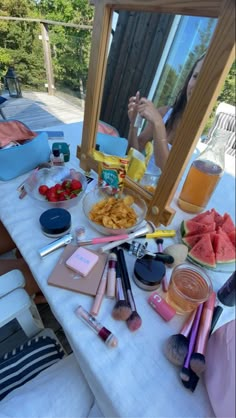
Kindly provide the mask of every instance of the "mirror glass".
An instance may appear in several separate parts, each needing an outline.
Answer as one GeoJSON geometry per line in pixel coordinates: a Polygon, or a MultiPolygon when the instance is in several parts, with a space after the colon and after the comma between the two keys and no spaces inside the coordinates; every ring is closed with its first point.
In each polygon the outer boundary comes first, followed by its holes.
{"type": "MultiPolygon", "coordinates": [[[[207,49],[217,23],[217,19],[212,18],[143,12],[125,11],[117,11],[113,13],[112,28],[109,46],[108,58],[100,117],[97,139],[100,150],[109,154],[126,155],[130,123],[127,110],[129,98],[140,91],[140,96],[144,97],[153,102],[156,108],[164,108],[161,116],[164,116],[168,109],[172,107],[180,91],[183,87],[186,79],[195,62],[207,49]]],[[[145,176],[140,184],[152,192],[160,171],[157,167],[152,156],[147,171],[158,176],[145,176]]],[[[147,127],[148,122],[143,118],[137,133],[142,133],[147,127]]],[[[167,136],[169,142],[174,142],[175,123],[167,136]]],[[[132,177],[136,182],[140,179],[132,177]]],[[[150,135],[152,140],[152,129],[150,135]]]]}

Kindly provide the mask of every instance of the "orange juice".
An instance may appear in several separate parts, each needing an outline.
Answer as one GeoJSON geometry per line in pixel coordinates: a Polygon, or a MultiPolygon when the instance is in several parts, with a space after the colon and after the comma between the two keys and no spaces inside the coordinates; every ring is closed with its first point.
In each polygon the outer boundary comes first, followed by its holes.
{"type": "Polygon", "coordinates": [[[178,199],[178,204],[181,209],[187,212],[194,213],[200,212],[204,209],[207,204],[219,181],[223,173],[223,171],[221,167],[213,162],[209,161],[199,160],[195,160],[192,165],[190,169],[184,184],[182,190],[178,199]]]}

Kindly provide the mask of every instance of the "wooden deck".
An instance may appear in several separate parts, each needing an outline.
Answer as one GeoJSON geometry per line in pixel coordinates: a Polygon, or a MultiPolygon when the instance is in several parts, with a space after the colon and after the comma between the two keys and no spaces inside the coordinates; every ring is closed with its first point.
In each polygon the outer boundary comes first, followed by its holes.
{"type": "Polygon", "coordinates": [[[11,98],[5,94],[2,95],[8,99],[8,100],[2,109],[6,118],[9,119],[16,119],[21,121],[27,125],[31,130],[41,129],[60,124],[67,124],[83,120],[84,112],[83,107],[79,100],[73,97],[66,95],[64,97],[60,97],[57,95],[51,96],[46,93],[38,92],[22,92],[23,98],[11,98]]]}

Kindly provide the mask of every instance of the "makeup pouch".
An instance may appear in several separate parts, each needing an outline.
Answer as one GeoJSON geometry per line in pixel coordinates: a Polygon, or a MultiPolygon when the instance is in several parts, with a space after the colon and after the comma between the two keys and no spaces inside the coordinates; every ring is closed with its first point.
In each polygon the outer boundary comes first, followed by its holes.
{"type": "MultiPolygon", "coordinates": [[[[50,149],[48,141],[48,135],[44,132],[38,135],[36,134],[30,139],[25,138],[23,142],[19,144],[14,144],[10,147],[0,148],[0,180],[7,181],[26,173],[35,168],[42,163],[48,162],[50,158],[50,149]]],[[[1,130],[1,122],[0,124],[0,132],[1,130]]]]}
{"type": "Polygon", "coordinates": [[[0,124],[0,147],[4,147],[8,145],[9,143],[14,142],[19,142],[32,139],[37,136],[37,134],[29,129],[25,124],[17,120],[10,120],[8,121],[2,121],[0,124]]]}
{"type": "Polygon", "coordinates": [[[232,320],[219,328],[212,334],[208,342],[207,347],[206,358],[205,381],[206,386],[210,401],[216,417],[229,417],[235,418],[235,347],[235,329],[236,321],[232,320]]]}

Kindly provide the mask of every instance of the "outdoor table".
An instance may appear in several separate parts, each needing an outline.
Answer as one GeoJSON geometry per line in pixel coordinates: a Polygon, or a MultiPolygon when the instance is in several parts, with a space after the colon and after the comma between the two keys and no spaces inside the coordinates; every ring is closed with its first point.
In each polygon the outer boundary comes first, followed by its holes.
{"type": "MultiPolygon", "coordinates": [[[[23,255],[48,302],[54,315],[63,328],[88,383],[104,416],[109,417],[207,417],[214,416],[202,377],[194,393],[183,387],[179,375],[179,370],[166,359],[163,353],[163,345],[169,336],[179,332],[185,316],[176,315],[168,324],[151,308],[147,301],[150,293],[139,288],[130,280],[138,312],[142,319],[142,327],[134,333],[130,332],[125,322],[114,320],[111,315],[115,300],[104,298],[97,320],[115,334],[119,341],[118,347],[113,349],[107,347],[74,313],[79,304],[89,311],[93,302],[92,297],[48,285],[47,281],[63,250],[62,248],[41,259],[38,250],[54,240],[45,236],[40,229],[39,218],[44,209],[39,208],[28,195],[20,201],[17,186],[29,175],[26,174],[8,182],[0,182],[0,218],[23,255]]],[[[220,213],[228,212],[235,220],[235,163],[233,157],[226,156],[226,168],[225,173],[210,201],[207,208],[214,208],[220,213]]],[[[71,157],[68,167],[79,169],[79,162],[76,156],[76,147],[81,141],[82,123],[67,125],[61,125],[44,130],[63,130],[66,142],[70,143],[71,157]]],[[[165,239],[165,246],[179,242],[179,227],[182,220],[193,217],[177,208],[176,200],[183,183],[184,175],[171,205],[177,211],[173,221],[166,229],[176,229],[177,237],[165,239]]],[[[72,221],[72,231],[79,225],[86,226],[86,240],[100,235],[88,223],[83,213],[81,202],[70,210],[72,221]]],[[[216,292],[232,273],[228,271],[219,272],[207,270],[216,292]]],[[[235,309],[226,307],[216,327],[234,318],[235,309]]],[[[135,258],[125,253],[128,268],[131,278],[135,258]]],[[[150,249],[156,251],[156,243],[151,239],[148,245],[150,249]]],[[[167,276],[170,277],[171,270],[167,268],[167,276]]]]}

